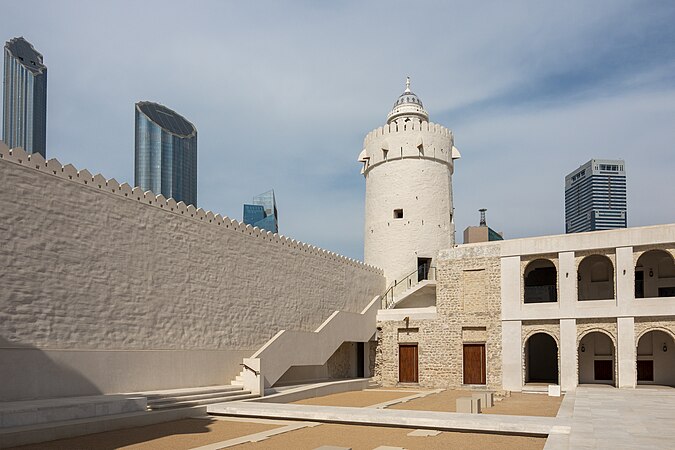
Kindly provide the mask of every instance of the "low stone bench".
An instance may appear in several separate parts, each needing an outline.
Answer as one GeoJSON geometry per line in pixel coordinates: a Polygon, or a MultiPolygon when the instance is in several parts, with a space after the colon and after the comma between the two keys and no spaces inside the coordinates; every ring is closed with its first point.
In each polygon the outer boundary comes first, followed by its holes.
{"type": "Polygon", "coordinates": [[[548,385],[548,396],[559,397],[561,396],[561,389],[559,385],[548,385]]]}
{"type": "Polygon", "coordinates": [[[474,392],[476,393],[472,393],[472,398],[479,398],[481,401],[481,407],[484,408],[490,408],[494,406],[494,394],[491,392],[474,392]]]}
{"type": "Polygon", "coordinates": [[[481,413],[481,399],[472,397],[461,397],[456,399],[456,412],[461,413],[466,413],[477,414],[481,413]]]}

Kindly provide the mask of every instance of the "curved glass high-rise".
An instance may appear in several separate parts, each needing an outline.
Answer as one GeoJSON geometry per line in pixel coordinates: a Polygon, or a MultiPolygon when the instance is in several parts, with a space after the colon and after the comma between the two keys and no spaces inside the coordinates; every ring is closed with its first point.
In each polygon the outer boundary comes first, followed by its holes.
{"type": "Polygon", "coordinates": [[[39,153],[46,158],[46,126],[47,104],[47,69],[43,62],[43,56],[36,51],[32,45],[22,37],[18,37],[6,42],[4,49],[4,69],[3,126],[2,139],[10,148],[21,147],[28,153],[39,153]]]}
{"type": "Polygon", "coordinates": [[[145,191],[149,190],[189,205],[197,206],[197,131],[193,124],[174,111],[160,104],[145,101],[136,103],[135,108],[135,185],[140,187],[145,191]]]}

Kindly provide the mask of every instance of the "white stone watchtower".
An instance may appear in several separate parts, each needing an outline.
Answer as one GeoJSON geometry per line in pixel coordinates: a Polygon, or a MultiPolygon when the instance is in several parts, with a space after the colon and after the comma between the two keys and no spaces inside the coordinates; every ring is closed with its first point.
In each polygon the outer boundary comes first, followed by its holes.
{"type": "Polygon", "coordinates": [[[453,247],[455,228],[453,218],[452,179],[454,160],[460,157],[459,151],[454,147],[453,133],[445,127],[429,122],[429,117],[420,100],[410,89],[410,80],[408,77],[405,90],[396,101],[385,125],[369,133],[364,140],[364,148],[358,158],[363,164],[362,172],[366,180],[364,259],[366,263],[382,268],[389,285],[424,267],[435,266],[439,250],[453,247]]]}

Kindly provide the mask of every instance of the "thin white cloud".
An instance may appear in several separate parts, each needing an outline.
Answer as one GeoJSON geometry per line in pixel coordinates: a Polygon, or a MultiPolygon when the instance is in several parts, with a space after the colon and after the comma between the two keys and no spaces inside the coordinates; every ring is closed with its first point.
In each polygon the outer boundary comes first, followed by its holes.
{"type": "Polygon", "coordinates": [[[673,85],[672,59],[659,61],[675,49],[662,23],[675,16],[675,7],[661,4],[646,8],[632,1],[562,2],[359,2],[329,3],[124,1],[71,2],[27,1],[3,5],[2,26],[4,40],[22,34],[42,52],[49,70],[48,155],[122,181],[133,182],[133,103],[145,99],[164,103],[194,122],[199,132],[199,206],[240,219],[242,204],[258,193],[275,187],[280,208],[282,233],[355,257],[362,257],[363,182],[356,159],[366,133],[383,123],[390,107],[402,89],[405,75],[413,76],[413,90],[420,95],[433,119],[453,129],[463,156],[455,171],[455,193],[459,242],[462,228],[477,221],[477,207],[489,207],[488,220],[511,237],[562,231],[562,179],[567,172],[594,156],[625,156],[629,174],[629,224],[672,222],[674,208],[661,208],[646,200],[648,188],[670,195],[674,191],[665,174],[672,170],[673,110],[669,108],[673,85]],[[637,51],[628,42],[648,43],[637,67],[627,68],[637,51]],[[530,85],[545,102],[527,103],[530,85]],[[611,82],[601,78],[617,71],[611,82]]]}

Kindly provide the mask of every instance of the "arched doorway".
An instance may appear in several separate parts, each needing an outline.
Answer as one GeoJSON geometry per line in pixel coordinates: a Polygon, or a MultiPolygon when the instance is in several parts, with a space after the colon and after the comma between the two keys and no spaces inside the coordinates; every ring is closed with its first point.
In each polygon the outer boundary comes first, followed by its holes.
{"type": "Polygon", "coordinates": [[[584,258],[579,265],[577,277],[578,281],[578,301],[593,300],[614,299],[614,269],[612,261],[606,256],[602,255],[591,255],[584,258]]]}
{"type": "Polygon", "coordinates": [[[557,273],[555,265],[549,259],[538,259],[529,263],[525,269],[524,274],[524,303],[532,303],[557,302],[557,273]]]}
{"type": "Polygon", "coordinates": [[[525,383],[536,383],[559,384],[558,344],[553,337],[546,333],[541,332],[534,334],[527,339],[525,346],[525,383]]]}
{"type": "Polygon", "coordinates": [[[675,297],[675,261],[672,255],[665,251],[656,249],[643,253],[637,261],[635,269],[635,298],[641,298],[670,297],[675,297]]]}
{"type": "Polygon", "coordinates": [[[578,349],[578,364],[579,384],[606,384],[615,385],[615,351],[614,344],[611,338],[603,332],[595,331],[587,334],[581,339],[578,349]]]}
{"type": "Polygon", "coordinates": [[[637,352],[637,384],[647,384],[671,386],[675,387],[675,341],[671,335],[661,330],[652,330],[642,335],[638,341],[637,352]]]}

